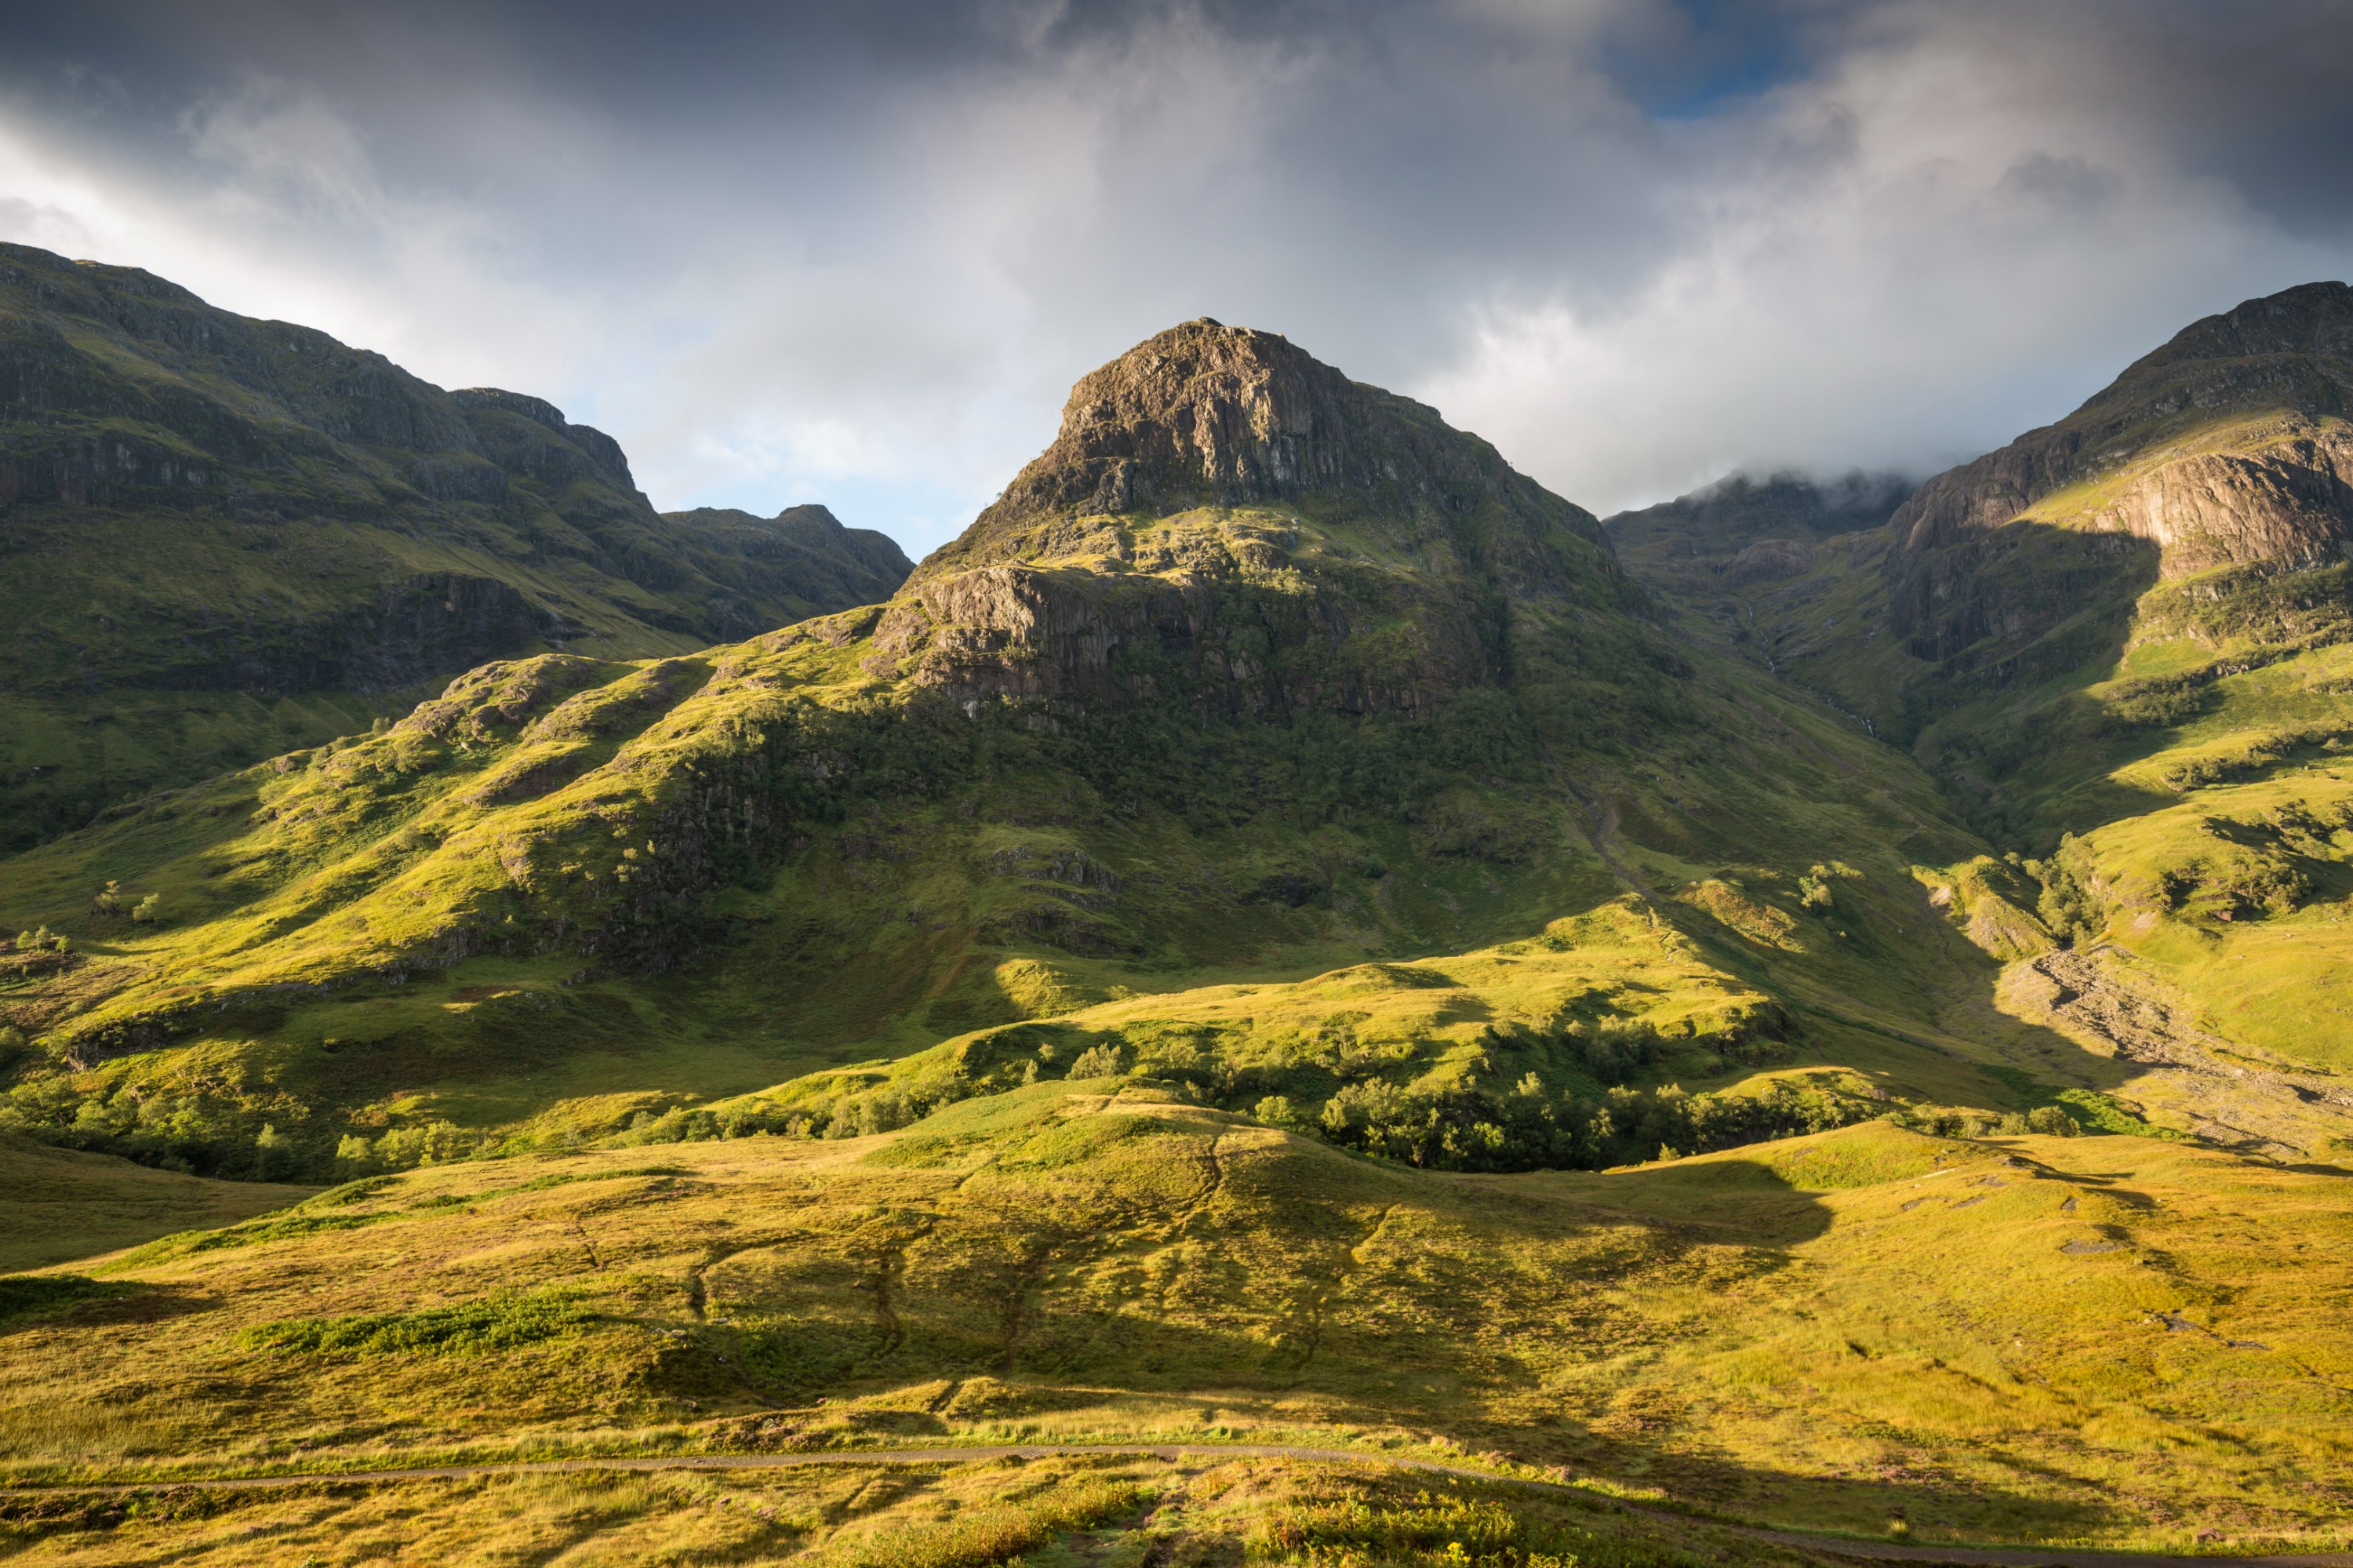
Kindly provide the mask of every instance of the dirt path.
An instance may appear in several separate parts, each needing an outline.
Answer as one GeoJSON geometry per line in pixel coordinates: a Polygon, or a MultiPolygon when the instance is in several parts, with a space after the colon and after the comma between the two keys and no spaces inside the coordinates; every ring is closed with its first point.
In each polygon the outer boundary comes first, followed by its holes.
{"type": "Polygon", "coordinates": [[[2091,951],[2058,950],[2012,966],[2003,990],[2087,1046],[2142,1070],[2132,1093],[2185,1116],[2200,1137],[2223,1147],[2277,1159],[2301,1160],[2333,1138],[2353,1132],[2353,1085],[2221,1038],[2198,1026],[2195,1009],[2120,948],[2106,946],[2091,951]]]}
{"type": "MultiPolygon", "coordinates": [[[[1009,1457],[1040,1458],[1076,1455],[1133,1455],[1178,1463],[1253,1457],[1380,1466],[1545,1491],[1571,1491],[1589,1499],[1598,1495],[1568,1484],[1501,1477],[1472,1467],[1380,1454],[1285,1445],[1074,1444],[967,1446],[840,1452],[567,1459],[122,1484],[0,1486],[0,1499],[32,1494],[121,1495],[174,1489],[280,1489],[324,1484],[375,1484],[588,1471],[733,1471],[826,1465],[912,1465],[969,1463],[1009,1457]]],[[[1995,1565],[2004,1568],[2211,1568],[2219,1563],[2261,1568],[2353,1568],[2353,1552],[2245,1556],[2165,1554],[2064,1548],[2007,1549],[1905,1543],[1817,1535],[1725,1523],[1608,1499],[1609,1506],[1662,1521],[1724,1530],[1745,1537],[1835,1557],[1877,1561],[1995,1565]]]]}

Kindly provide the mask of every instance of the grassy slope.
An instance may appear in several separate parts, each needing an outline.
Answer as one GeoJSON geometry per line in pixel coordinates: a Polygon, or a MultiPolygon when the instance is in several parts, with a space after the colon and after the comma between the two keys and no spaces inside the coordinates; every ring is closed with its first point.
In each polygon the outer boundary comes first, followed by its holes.
{"type": "Polygon", "coordinates": [[[1267,1459],[1189,1459],[1180,1466],[1142,1457],[1060,1457],[1030,1461],[829,1466],[703,1475],[563,1475],[214,1497],[142,1496],[134,1511],[118,1501],[74,1499],[0,1511],[0,1538],[26,1542],[13,1561],[37,1564],[249,1563],[258,1537],[295,1560],[342,1565],[412,1553],[458,1564],[554,1561],[569,1564],[801,1563],[812,1568],[983,1568],[1013,1553],[1033,1568],[1132,1568],[1267,1561],[1447,1564],[1461,1552],[1541,1568],[1696,1568],[1697,1563],[1788,1564],[1820,1559],[1704,1525],[1625,1514],[1603,1499],[1502,1485],[1267,1459]]]}
{"type": "Polygon", "coordinates": [[[63,1308],[0,1340],[0,1440],[19,1474],[302,1460],[369,1465],[450,1451],[487,1456],[706,1444],[879,1445],[944,1439],[1191,1437],[1487,1450],[1740,1516],[1876,1533],[1897,1508],[1918,1536],[2175,1545],[2210,1530],[2238,1545],[2341,1546],[2348,1344],[2337,1310],[2348,1214],[2340,1180],[2137,1139],[1947,1140],[1873,1124],[1736,1152],[1606,1174],[1445,1177],[1385,1166],[1158,1095],[1055,1085],[957,1106],[899,1134],[815,1143],[758,1139],[442,1167],[319,1198],[280,1217],[154,1245],[96,1272],[134,1293],[63,1308]]]}
{"type": "Polygon", "coordinates": [[[0,1133],[0,1185],[9,1195],[0,1213],[0,1273],[35,1268],[143,1243],[171,1233],[236,1223],[307,1197],[312,1189],[256,1182],[216,1181],[151,1168],[111,1157],[54,1148],[0,1133]]]}
{"type": "MultiPolygon", "coordinates": [[[[1630,744],[1597,726],[1593,670],[1541,620],[1525,629],[1516,685],[1417,721],[1313,722],[1075,728],[1003,705],[968,718],[881,669],[861,620],[840,617],[697,658],[646,666],[531,662],[480,671],[391,731],[223,779],[0,866],[0,909],[71,933],[90,962],[7,998],[14,1017],[52,1052],[112,1059],[21,1086],[18,1113],[51,1126],[98,1098],[121,1148],[170,1147],[154,1107],[207,1095],[216,1169],[269,1118],[322,1174],[340,1138],[430,1128],[553,1139],[1036,1017],[1216,1025],[1211,1054],[1245,1070],[1354,1010],[1306,991],[1262,1029],[1254,991],[1374,961],[1465,954],[1450,1014],[1402,1019],[1356,1072],[1402,1084],[1480,1046],[1482,1030],[1618,1017],[1693,1040],[1759,1009],[1782,1019],[1780,1061],[1854,1067],[1881,1093],[1933,1105],[2012,1107],[2020,1091],[1971,1058],[2063,1084],[2113,1085],[2108,1065],[1985,1010],[1996,966],[1928,902],[1982,855],[1915,769],[1814,705],[1705,652],[1630,744]],[[720,812],[745,813],[779,788],[798,825],[701,900],[643,913],[668,864],[716,860],[705,781],[756,772],[720,812]],[[666,975],[584,963],[579,930],[708,934],[666,975]],[[89,892],[109,879],[161,897],[169,923],[150,928],[88,915],[89,892]],[[839,757],[838,778],[812,794],[810,757],[839,757]],[[159,1019],[172,1049],[121,1052],[159,1019]]],[[[1698,1038],[1636,1075],[1641,1084],[1731,1088],[1769,1063],[1698,1038]]],[[[1359,535],[1290,516],[1298,556],[1379,563],[1359,535]]],[[[1547,1091],[1599,1088],[1565,1062],[1536,1059],[1547,1091]]],[[[1287,1083],[1307,1120],[1342,1079],[1287,1083]]],[[[2033,930],[1984,880],[1975,908],[2033,930]]],[[[1293,569],[1267,591],[1314,594],[1293,569]]]]}
{"type": "MultiPolygon", "coordinates": [[[[2346,567],[2222,567],[2156,583],[2110,567],[2103,588],[2024,644],[1999,631],[1960,660],[2045,673],[2014,683],[1955,682],[1898,644],[1888,628],[1885,531],[1851,535],[1816,548],[1813,569],[1788,579],[1734,587],[1694,563],[1688,533],[1619,523],[1618,543],[1636,574],[1683,587],[1687,624],[1733,656],[1825,697],[1878,731],[1898,736],[1927,718],[1913,748],[1970,821],[2051,891],[2020,876],[2012,896],[2087,947],[2108,943],[2131,953],[2192,1006],[2200,1025],[2246,1054],[2246,1062],[2331,1076],[2353,1070],[2353,1006],[2344,992],[2353,816],[2338,758],[2353,738],[2353,593],[2346,567]]],[[[2176,431],[2114,471],[2045,496],[2008,528],[1992,567],[2005,581],[2096,577],[2115,538],[2087,530],[2115,494],[2155,468],[2208,452],[2260,451],[2278,435],[2276,416],[2249,413],[2176,431]]],[[[2330,1148],[2340,1128],[2306,1145],[2330,1148]]]]}

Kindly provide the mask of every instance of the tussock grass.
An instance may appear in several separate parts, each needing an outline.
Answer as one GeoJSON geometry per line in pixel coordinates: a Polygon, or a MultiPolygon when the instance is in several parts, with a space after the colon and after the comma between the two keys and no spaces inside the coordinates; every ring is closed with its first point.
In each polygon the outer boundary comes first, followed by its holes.
{"type": "Polygon", "coordinates": [[[1072,1531],[1086,1529],[1135,1510],[1147,1493],[1133,1479],[1081,1474],[1031,1482],[1022,1496],[967,1505],[938,1523],[881,1527],[849,1540],[828,1543],[811,1561],[833,1568],[978,1568],[1008,1563],[1072,1531]]]}
{"type": "Polygon", "coordinates": [[[654,1176],[635,1150],[410,1172],[334,1212],[405,1213],[401,1224],[300,1234],[238,1248],[176,1252],[115,1275],[139,1295],[68,1306],[0,1338],[0,1454],[16,1475],[146,1467],[173,1454],[238,1465],[393,1465],[449,1456],[1051,1440],[1260,1440],[1506,1455],[1755,1518],[1877,1533],[1899,1503],[1923,1537],[2166,1542],[2144,1497],[2191,1529],[2319,1549],[2337,1543],[2339,1478],[2353,1452],[2353,1345],[2330,1309],[2353,1220],[2341,1179],[2137,1138],[1934,1139],[1883,1122],[1623,1171],[1446,1175],[1402,1170],[1132,1085],[1103,1082],[965,1101],[899,1133],[830,1141],[760,1138],[674,1146],[654,1176]],[[563,1301],[602,1320],[491,1344],[490,1302],[563,1301]]]}

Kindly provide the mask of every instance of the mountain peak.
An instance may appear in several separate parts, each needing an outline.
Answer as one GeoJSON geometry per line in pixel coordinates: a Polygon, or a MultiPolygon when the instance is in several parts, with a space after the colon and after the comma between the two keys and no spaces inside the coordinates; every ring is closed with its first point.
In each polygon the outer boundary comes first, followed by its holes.
{"type": "Polygon", "coordinates": [[[1274,501],[1317,483],[1343,482],[1349,467],[1351,426],[1374,394],[1274,334],[1223,324],[1205,316],[1157,334],[1077,382],[1067,403],[1057,440],[1008,487],[1005,502],[1033,511],[1083,505],[1106,513],[1127,513],[1159,487],[1186,493],[1207,488],[1229,503],[1274,501]]]}
{"type": "Polygon", "coordinates": [[[1052,540],[1096,528],[1085,519],[1152,519],[1199,508],[1307,504],[1335,520],[1377,515],[1392,523],[1462,521],[1493,500],[1536,535],[1563,523],[1599,546],[1598,524],[1512,469],[1487,441],[1448,426],[1435,408],[1352,379],[1276,334],[1200,317],[1155,334],[1079,380],[1069,397],[1056,439],[956,540],[926,561],[919,575],[1048,555],[1052,540]]]}

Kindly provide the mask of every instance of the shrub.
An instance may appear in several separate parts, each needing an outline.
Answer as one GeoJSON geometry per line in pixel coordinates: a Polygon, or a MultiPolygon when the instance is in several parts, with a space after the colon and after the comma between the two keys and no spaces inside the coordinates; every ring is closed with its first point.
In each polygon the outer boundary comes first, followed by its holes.
{"type": "Polygon", "coordinates": [[[480,1301],[403,1313],[280,1320],[258,1325],[239,1334],[238,1342],[247,1349],[279,1350],[323,1356],[355,1357],[391,1354],[478,1354],[517,1348],[576,1333],[596,1316],[558,1292],[501,1292],[480,1301]]]}
{"type": "Polygon", "coordinates": [[[2062,1107],[2055,1106],[2040,1107],[2028,1113],[2026,1119],[2028,1129],[2033,1133],[2053,1136],[2074,1136],[2080,1129],[2072,1117],[2062,1107]]]}
{"type": "Polygon", "coordinates": [[[1287,1128],[1295,1128],[1300,1125],[1290,1099],[1286,1096],[1266,1096],[1256,1103],[1251,1113],[1255,1119],[1271,1126],[1287,1128]]]}
{"type": "Polygon", "coordinates": [[[1122,1053],[1119,1045],[1107,1044],[1092,1046],[1081,1054],[1072,1063],[1068,1076],[1074,1080],[1118,1075],[1123,1070],[1122,1053]]]}

